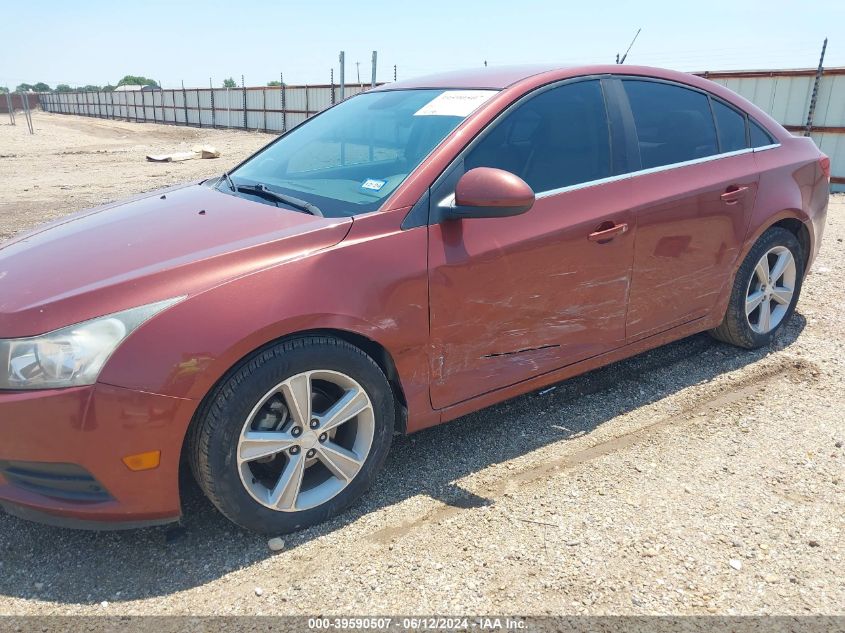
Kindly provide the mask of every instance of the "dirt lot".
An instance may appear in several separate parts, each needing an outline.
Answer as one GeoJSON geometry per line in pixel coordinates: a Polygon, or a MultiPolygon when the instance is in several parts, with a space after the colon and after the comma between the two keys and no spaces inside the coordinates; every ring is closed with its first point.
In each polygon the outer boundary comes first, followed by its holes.
{"type": "MultiPolygon", "coordinates": [[[[29,614],[359,614],[556,613],[617,614],[845,614],[845,416],[843,327],[845,322],[844,196],[834,198],[820,258],[806,284],[796,315],[770,350],[743,352],[700,335],[419,434],[397,440],[378,484],[352,511],[324,525],[287,537],[285,551],[273,554],[263,539],[240,531],[216,513],[194,488],[188,489],[183,526],[117,533],[86,533],[47,528],[0,514],[0,613],[29,614]]],[[[0,125],[0,172],[5,193],[0,204],[0,237],[90,205],[221,171],[270,139],[267,135],[115,122],[35,113],[36,136],[28,137],[24,126],[0,125]],[[200,141],[218,146],[222,159],[163,165],[143,162],[146,152],[187,148],[200,141]]]]}

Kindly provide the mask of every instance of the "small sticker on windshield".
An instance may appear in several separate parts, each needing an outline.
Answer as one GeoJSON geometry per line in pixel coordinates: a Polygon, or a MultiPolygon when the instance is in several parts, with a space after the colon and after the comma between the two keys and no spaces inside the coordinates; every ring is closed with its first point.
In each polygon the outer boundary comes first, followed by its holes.
{"type": "Polygon", "coordinates": [[[441,93],[427,104],[414,113],[414,116],[453,116],[466,117],[472,112],[496,94],[496,91],[486,90],[452,90],[441,93]]]}
{"type": "Polygon", "coordinates": [[[361,186],[362,189],[374,191],[378,191],[386,185],[386,180],[372,179],[366,179],[361,186]]]}

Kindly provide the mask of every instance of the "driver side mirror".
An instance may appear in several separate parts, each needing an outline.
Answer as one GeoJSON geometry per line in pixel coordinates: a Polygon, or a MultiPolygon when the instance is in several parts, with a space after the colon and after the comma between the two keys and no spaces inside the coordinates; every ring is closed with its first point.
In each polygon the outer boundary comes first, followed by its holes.
{"type": "Polygon", "coordinates": [[[461,177],[456,186],[453,206],[441,208],[441,217],[445,220],[504,217],[519,215],[531,209],[535,200],[535,194],[529,185],[516,175],[501,169],[486,167],[480,167],[469,170],[461,177]]]}

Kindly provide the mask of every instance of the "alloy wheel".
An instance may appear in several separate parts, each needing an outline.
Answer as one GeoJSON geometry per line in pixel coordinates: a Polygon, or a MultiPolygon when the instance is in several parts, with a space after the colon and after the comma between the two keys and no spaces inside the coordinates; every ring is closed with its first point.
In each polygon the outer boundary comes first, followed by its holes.
{"type": "Polygon", "coordinates": [[[778,327],[789,309],[794,294],[796,281],[796,264],[792,252],[784,246],[775,246],[764,254],[757,263],[748,285],[746,294],[745,311],[748,322],[753,331],[759,334],[766,334],[778,327]]]}
{"type": "Polygon", "coordinates": [[[297,374],[285,380],[266,393],[252,410],[244,424],[237,447],[237,463],[241,480],[248,493],[260,504],[275,511],[290,512],[301,511],[324,504],[342,491],[355,477],[363,466],[372,446],[375,429],[375,415],[369,396],[360,384],[346,374],[329,370],[315,370],[297,374]]]}

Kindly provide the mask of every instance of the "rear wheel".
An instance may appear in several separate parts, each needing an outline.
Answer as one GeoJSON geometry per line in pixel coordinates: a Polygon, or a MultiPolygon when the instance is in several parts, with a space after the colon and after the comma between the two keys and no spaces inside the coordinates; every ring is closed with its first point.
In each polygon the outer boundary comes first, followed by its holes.
{"type": "Polygon", "coordinates": [[[775,227],[765,232],[754,245],[738,270],[728,307],[722,323],[710,333],[716,338],[734,345],[751,349],[768,345],[780,329],[792,315],[799,297],[804,274],[804,260],[800,245],[794,234],[780,227],[775,227]]]}
{"type": "Polygon", "coordinates": [[[283,533],[313,525],[339,513],[363,494],[372,482],[386,457],[394,428],[394,406],[390,386],[378,365],[358,348],[329,337],[309,337],[286,342],[265,350],[243,364],[218,388],[199,417],[191,439],[192,468],[200,487],[224,515],[242,527],[264,533],[283,533]]]}

